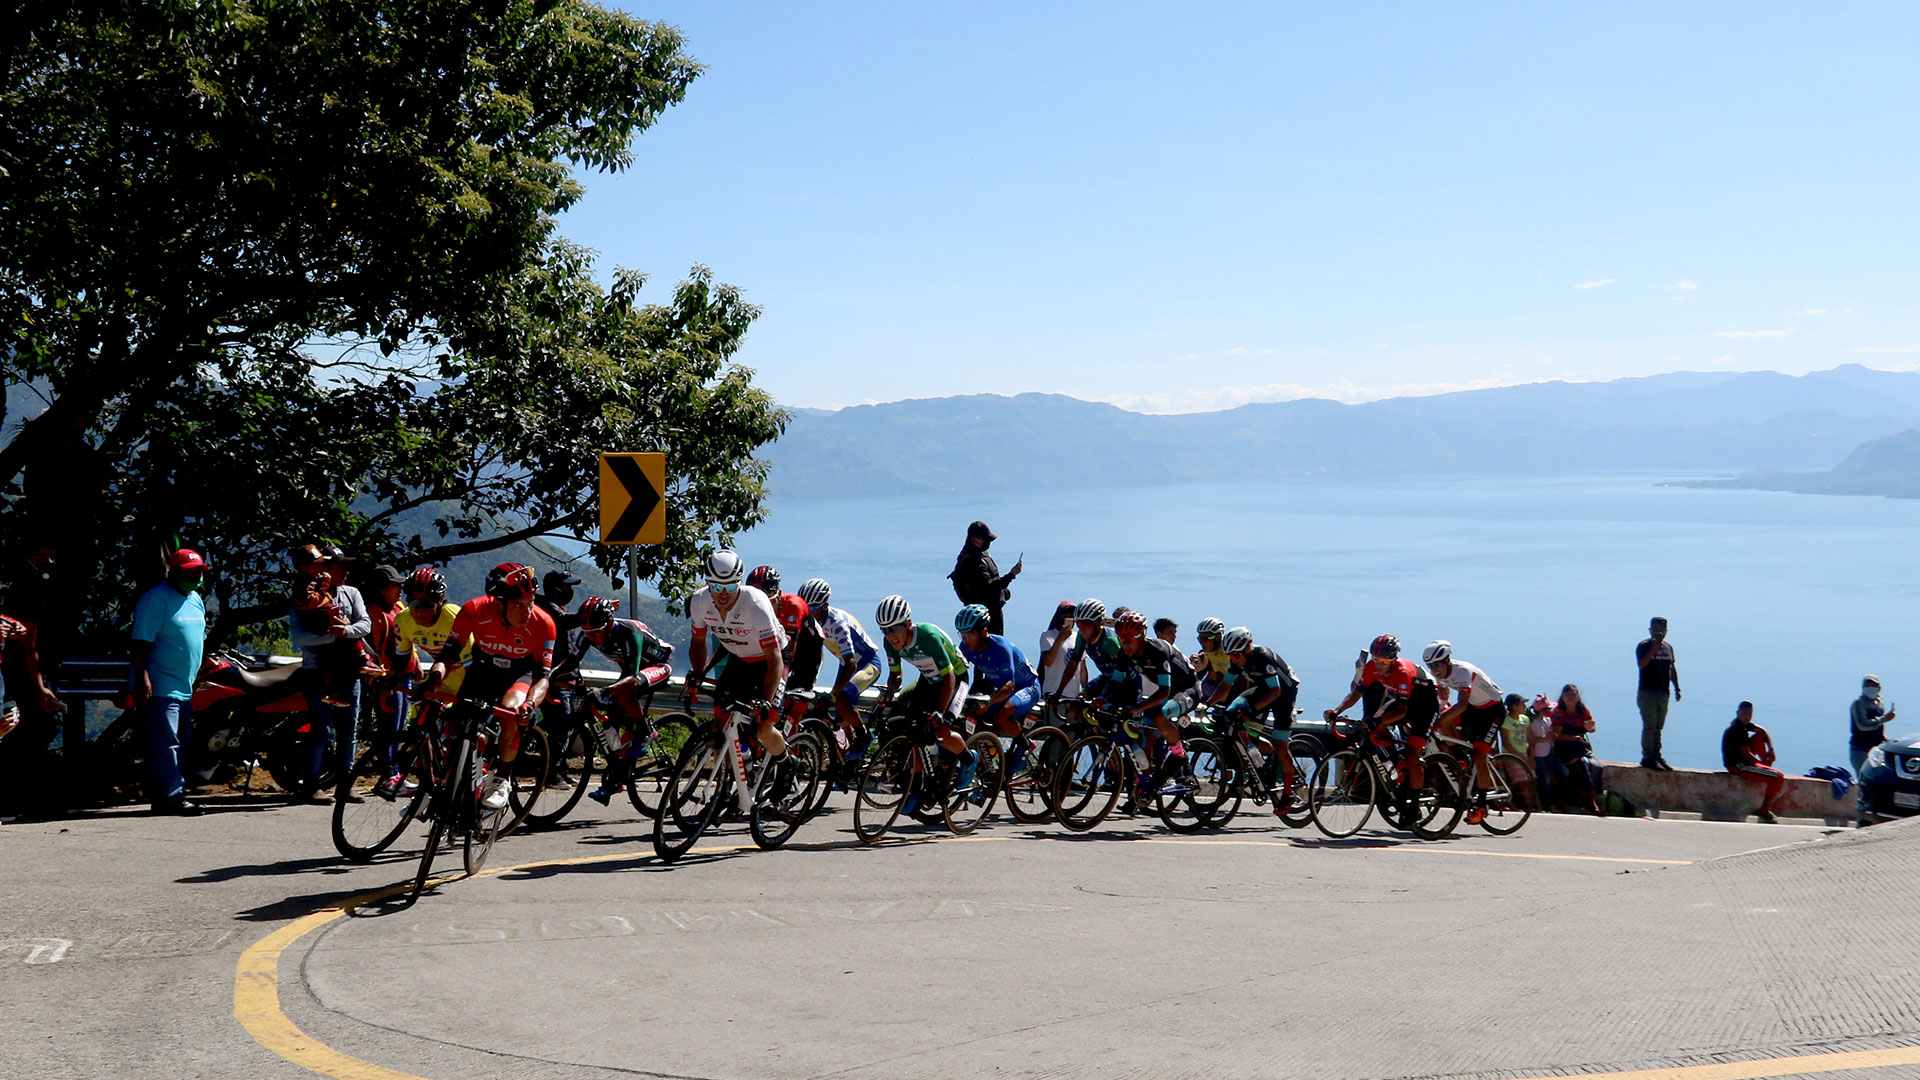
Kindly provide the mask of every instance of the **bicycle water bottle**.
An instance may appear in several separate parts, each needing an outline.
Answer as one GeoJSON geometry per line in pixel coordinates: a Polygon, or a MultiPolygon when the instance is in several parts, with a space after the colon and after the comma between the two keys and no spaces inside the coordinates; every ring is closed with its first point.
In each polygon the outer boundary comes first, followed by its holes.
{"type": "Polygon", "coordinates": [[[1246,749],[1253,766],[1257,770],[1263,769],[1265,765],[1265,759],[1257,744],[1249,744],[1246,749]]]}
{"type": "Polygon", "coordinates": [[[1138,771],[1143,775],[1150,771],[1150,762],[1145,750],[1142,746],[1136,745],[1130,750],[1133,761],[1138,771]]]}

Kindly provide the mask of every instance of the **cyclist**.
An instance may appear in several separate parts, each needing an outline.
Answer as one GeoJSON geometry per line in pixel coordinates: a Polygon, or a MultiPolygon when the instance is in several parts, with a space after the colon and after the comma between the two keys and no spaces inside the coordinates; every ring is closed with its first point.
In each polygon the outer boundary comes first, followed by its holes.
{"type": "MultiPolygon", "coordinates": [[[[613,703],[631,724],[638,726],[646,724],[646,697],[670,678],[673,646],[640,621],[616,618],[619,600],[595,595],[580,606],[582,642],[572,661],[577,667],[589,647],[614,664],[620,677],[606,688],[613,703]]],[[[601,788],[586,795],[603,805],[609,804],[613,793],[624,783],[623,760],[617,768],[611,754],[601,788]]]]}
{"type": "Polygon", "coordinates": [[[831,690],[831,699],[839,725],[849,740],[848,757],[860,757],[871,738],[861,729],[861,718],[857,708],[861,694],[880,678],[879,649],[857,619],[845,610],[830,605],[831,591],[829,582],[815,577],[803,583],[797,595],[807,604],[812,618],[820,626],[824,647],[838,659],[839,665],[831,690]]]}
{"type": "Polygon", "coordinates": [[[1277,759],[1281,782],[1280,792],[1274,803],[1274,812],[1280,816],[1293,809],[1296,769],[1289,745],[1299,682],[1293,670],[1271,647],[1255,645],[1249,628],[1235,627],[1224,631],[1217,640],[1220,649],[1231,659],[1230,676],[1222,690],[1228,695],[1235,695],[1225,709],[1230,719],[1247,725],[1262,751],[1277,759]]]}
{"type": "Polygon", "coordinates": [[[1129,681],[1137,679],[1139,689],[1148,691],[1148,697],[1122,708],[1136,716],[1149,716],[1172,756],[1181,757],[1185,752],[1179,727],[1175,721],[1197,703],[1197,681],[1185,656],[1175,647],[1161,638],[1149,636],[1145,616],[1130,610],[1116,620],[1114,631],[1122,651],[1122,664],[1112,673],[1104,673],[1094,681],[1096,686],[1116,678],[1129,681]]]}
{"type": "Polygon", "coordinates": [[[1215,616],[1202,619],[1196,626],[1195,635],[1202,649],[1189,657],[1193,671],[1200,678],[1203,702],[1218,703],[1227,700],[1233,681],[1229,676],[1230,660],[1226,652],[1221,646],[1221,635],[1227,630],[1224,622],[1215,616]]]}
{"type": "MultiPolygon", "coordinates": [[[[417,653],[424,650],[429,657],[437,656],[451,633],[460,608],[447,601],[447,584],[441,571],[431,567],[419,567],[410,574],[403,585],[404,607],[395,620],[389,643],[390,666],[397,674],[393,695],[395,730],[404,728],[420,670],[417,653]]],[[[400,775],[389,749],[390,775],[377,791],[383,795],[407,795],[411,790],[400,775]]],[[[456,695],[466,674],[464,664],[471,652],[470,647],[460,658],[462,665],[448,672],[441,684],[442,693],[456,695]]]]}
{"type": "Polygon", "coordinates": [[[924,622],[914,623],[909,603],[899,595],[884,597],[876,609],[876,621],[882,633],[889,669],[887,684],[881,695],[882,705],[892,701],[901,689],[903,660],[917,669],[918,679],[903,701],[909,712],[930,713],[941,748],[960,759],[955,788],[963,788],[972,783],[975,764],[957,727],[968,692],[970,669],[952,642],[938,626],[924,622]]]}
{"type": "Polygon", "coordinates": [[[697,707],[699,681],[707,666],[707,638],[710,632],[720,642],[720,657],[715,673],[715,716],[756,697],[772,707],[756,718],[754,738],[773,763],[785,758],[786,744],[774,721],[785,683],[786,667],[783,655],[787,639],[771,601],[760,589],[741,585],[745,567],[736,552],[723,549],[707,555],[703,565],[708,587],[695,593],[689,605],[692,628],[685,699],[689,712],[697,707]]]}
{"type": "MultiPolygon", "coordinates": [[[[569,704],[562,693],[576,689],[578,681],[577,673],[583,652],[579,631],[581,621],[579,613],[567,611],[575,596],[575,586],[581,584],[581,579],[567,570],[555,568],[543,575],[537,605],[556,622],[555,660],[550,681],[553,688],[564,692],[551,694],[542,706],[543,723],[558,731],[568,715],[569,704]]],[[[548,781],[549,788],[562,791],[571,787],[572,778],[564,759],[556,757],[548,781]]]]}
{"type": "MultiPolygon", "coordinates": [[[[982,714],[983,722],[1001,735],[1014,739],[1022,733],[1024,720],[1041,700],[1041,681],[1019,648],[1004,636],[988,633],[990,613],[984,605],[972,604],[962,608],[955,617],[955,628],[961,634],[960,648],[963,656],[973,669],[973,683],[991,690],[991,696],[982,714]]],[[[1024,763],[1017,758],[1009,766],[1015,771],[1024,763]]],[[[1016,755],[1022,749],[1016,742],[1016,755]]]]}
{"type": "Polygon", "coordinates": [[[1392,634],[1381,634],[1371,644],[1347,696],[1324,714],[1329,722],[1357,702],[1364,702],[1366,735],[1376,746],[1391,750],[1392,740],[1389,728],[1396,724],[1404,724],[1406,736],[1404,754],[1406,781],[1398,794],[1406,821],[1417,816],[1417,793],[1424,788],[1425,776],[1421,759],[1438,701],[1433,688],[1411,661],[1400,658],[1400,642],[1392,634]]]}
{"type": "Polygon", "coordinates": [[[782,592],[780,575],[772,566],[762,565],[749,572],[745,584],[763,592],[772,604],[787,638],[783,659],[787,668],[786,689],[812,689],[823,659],[823,638],[821,629],[811,616],[810,607],[800,595],[782,592]]]}
{"type": "MultiPolygon", "coordinates": [[[[547,696],[556,636],[553,620],[535,604],[533,570],[523,564],[508,562],[495,567],[486,578],[485,595],[463,604],[428,676],[423,692],[430,692],[440,685],[452,663],[462,662],[467,674],[458,687],[461,700],[516,710],[516,719],[502,721],[497,756],[502,767],[516,761],[522,732],[547,696]]],[[[488,769],[482,785],[481,805],[490,812],[507,806],[509,786],[497,770],[488,769]]]]}
{"type": "Polygon", "coordinates": [[[1494,735],[1505,716],[1504,691],[1475,666],[1452,656],[1450,641],[1438,640],[1426,645],[1421,659],[1443,691],[1452,691],[1455,700],[1435,721],[1440,729],[1468,740],[1472,746],[1471,773],[1476,791],[1474,803],[1467,816],[1468,824],[1478,824],[1487,817],[1483,797],[1478,794],[1487,760],[1492,753],[1494,735]]]}
{"type": "MultiPolygon", "coordinates": [[[[1068,669],[1072,670],[1084,660],[1091,660],[1100,675],[1086,684],[1088,688],[1103,682],[1106,677],[1122,665],[1124,658],[1118,637],[1105,623],[1107,611],[1104,604],[1096,598],[1086,598],[1075,607],[1074,616],[1078,639],[1068,663],[1068,669]]],[[[1090,696],[1084,688],[1081,696],[1090,696]]]]}

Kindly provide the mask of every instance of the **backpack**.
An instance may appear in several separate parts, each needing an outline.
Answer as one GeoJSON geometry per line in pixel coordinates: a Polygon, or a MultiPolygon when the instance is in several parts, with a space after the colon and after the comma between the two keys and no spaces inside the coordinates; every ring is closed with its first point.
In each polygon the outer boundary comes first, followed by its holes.
{"type": "Polygon", "coordinates": [[[1601,792],[1597,800],[1603,815],[1607,817],[1637,817],[1637,810],[1631,802],[1615,790],[1608,789],[1601,792]]]}

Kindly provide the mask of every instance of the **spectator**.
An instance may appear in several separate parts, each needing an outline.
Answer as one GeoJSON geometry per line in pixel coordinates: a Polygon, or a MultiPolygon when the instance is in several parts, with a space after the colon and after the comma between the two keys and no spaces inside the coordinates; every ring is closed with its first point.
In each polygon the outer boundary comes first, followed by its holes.
{"type": "MultiPolygon", "coordinates": [[[[9,561],[4,574],[4,610],[26,631],[9,639],[0,655],[0,671],[18,710],[14,733],[0,744],[0,816],[54,816],[58,814],[62,787],[47,766],[49,749],[56,734],[61,733],[63,708],[54,690],[73,620],[70,598],[61,596],[54,546],[32,538],[16,550],[17,557],[9,561]]],[[[66,746],[85,744],[84,714],[75,709],[63,733],[66,746]]]]}
{"type": "Polygon", "coordinates": [[[1517,756],[1524,760],[1531,758],[1531,741],[1530,730],[1531,720],[1524,696],[1517,693],[1508,693],[1503,700],[1506,713],[1500,725],[1501,752],[1517,756]]]}
{"type": "MultiPolygon", "coordinates": [[[[20,720],[20,710],[6,695],[4,668],[0,666],[0,740],[17,728],[20,720]]],[[[0,650],[5,650],[7,642],[25,637],[28,631],[25,625],[0,613],[0,650]]]]}
{"type": "Polygon", "coordinates": [[[295,550],[293,559],[300,574],[323,573],[332,590],[331,601],[335,616],[324,630],[316,631],[302,627],[298,609],[293,614],[291,639],[302,650],[302,663],[308,674],[305,686],[312,731],[303,788],[291,793],[295,802],[327,802],[327,796],[320,790],[328,731],[333,732],[340,798],[350,802],[364,801],[349,785],[356,746],[356,733],[360,695],[359,646],[371,631],[371,619],[359,590],[344,583],[350,559],[331,545],[306,544],[295,550]],[[337,708],[330,702],[323,682],[326,671],[344,669],[350,647],[355,674],[333,688],[345,704],[337,708]]]}
{"type": "MultiPolygon", "coordinates": [[[[581,614],[567,610],[576,597],[575,588],[583,582],[578,576],[564,569],[555,568],[543,575],[541,592],[536,604],[554,620],[556,631],[552,671],[557,675],[571,676],[577,669],[584,648],[580,640],[581,614]]],[[[554,695],[545,703],[559,710],[565,707],[554,695]]]]}
{"type": "Polygon", "coordinates": [[[1568,807],[1578,807],[1599,816],[1598,792],[1600,786],[1597,766],[1592,760],[1592,747],[1588,735],[1595,730],[1595,721],[1576,684],[1566,684],[1553,707],[1553,754],[1561,768],[1555,775],[1566,779],[1561,801],[1568,807]]]}
{"type": "Polygon", "coordinates": [[[1782,772],[1773,766],[1776,758],[1768,731],[1753,722],[1753,704],[1744,700],[1739,705],[1734,719],[1723,734],[1722,745],[1723,764],[1730,773],[1754,777],[1764,782],[1764,794],[1756,816],[1760,823],[1774,823],[1778,820],[1772,809],[1775,800],[1784,788],[1785,778],[1782,772]]]}
{"type": "Polygon", "coordinates": [[[401,595],[406,576],[388,563],[373,568],[370,582],[372,601],[368,604],[370,629],[365,643],[368,663],[370,701],[363,702],[364,714],[373,730],[379,731],[390,748],[397,740],[404,717],[400,704],[400,679],[411,671],[397,670],[393,649],[394,630],[398,619],[405,609],[401,595]]]}
{"type": "Polygon", "coordinates": [[[1672,770],[1662,755],[1662,734],[1668,711],[1668,694],[1670,689],[1674,703],[1682,699],[1672,647],[1665,641],[1669,622],[1663,617],[1655,617],[1650,620],[1649,637],[1636,646],[1636,659],[1639,670],[1637,702],[1643,725],[1641,767],[1665,771],[1672,770]]]}
{"type": "Polygon", "coordinates": [[[1538,793],[1539,805],[1542,810],[1557,809],[1566,787],[1566,769],[1554,752],[1552,707],[1543,695],[1538,695],[1528,713],[1529,721],[1529,740],[1528,755],[1533,763],[1538,793]]]}
{"type": "Polygon", "coordinates": [[[1077,628],[1073,618],[1077,603],[1069,600],[1060,602],[1040,640],[1040,660],[1043,696],[1077,696],[1084,683],[1084,660],[1071,662],[1079,640],[1077,628]]]}
{"type": "MultiPolygon", "coordinates": [[[[1862,693],[1850,707],[1850,760],[1856,782],[1860,780],[1868,753],[1885,741],[1885,726],[1896,718],[1895,712],[1887,711],[1881,700],[1882,686],[1878,676],[1869,674],[1863,678],[1862,693]]],[[[1867,790],[1864,785],[1856,783],[1859,817],[1862,822],[1870,820],[1867,790]]]]}
{"type": "Polygon", "coordinates": [[[191,733],[191,697],[204,649],[206,630],[205,605],[199,591],[207,565],[199,554],[189,549],[179,549],[169,558],[166,581],[149,589],[136,604],[133,623],[130,683],[133,708],[145,710],[153,813],[195,816],[201,808],[186,799],[181,752],[191,733]]]}
{"type": "Polygon", "coordinates": [[[1153,622],[1153,631],[1155,636],[1171,644],[1177,645],[1177,638],[1178,624],[1170,618],[1160,617],[1153,622]]]}
{"type": "Polygon", "coordinates": [[[989,611],[988,633],[1004,635],[1003,609],[1010,596],[1009,585],[1023,570],[1023,559],[1017,562],[1008,573],[1001,575],[994,559],[987,553],[990,545],[997,537],[984,521],[974,521],[969,526],[966,541],[956,560],[955,568],[948,576],[952,582],[957,596],[963,604],[981,604],[989,611]]]}

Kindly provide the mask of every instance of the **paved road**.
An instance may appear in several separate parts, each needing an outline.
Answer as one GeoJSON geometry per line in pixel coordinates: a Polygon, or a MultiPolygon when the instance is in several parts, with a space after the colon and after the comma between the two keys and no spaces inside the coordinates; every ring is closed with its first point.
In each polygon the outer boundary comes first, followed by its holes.
{"type": "Polygon", "coordinates": [[[509,838],[494,854],[502,873],[449,885],[409,910],[372,907],[295,921],[406,876],[411,859],[348,868],[331,852],[324,808],[232,807],[189,821],[120,814],[0,829],[0,868],[10,886],[0,921],[0,1055],[7,1076],[308,1077],[287,1055],[340,1077],[979,1077],[1276,1077],[1527,1076],[1734,1063],[1658,1076],[1719,1080],[1859,1065],[1827,1076],[1920,1076],[1920,821],[1853,833],[1795,826],[1540,817],[1514,838],[1474,835],[1434,845],[1377,833],[1368,844],[1335,844],[1259,821],[1196,840],[1172,839],[1155,822],[1117,821],[1086,837],[998,822],[972,838],[858,847],[843,811],[809,825],[791,851],[754,853],[731,831],[671,870],[656,865],[633,813],[587,806],[570,828],[509,838]],[[235,1020],[236,1000],[266,1044],[235,1020]],[[1797,1066],[1756,1060],[1819,1054],[1797,1066]]]}

